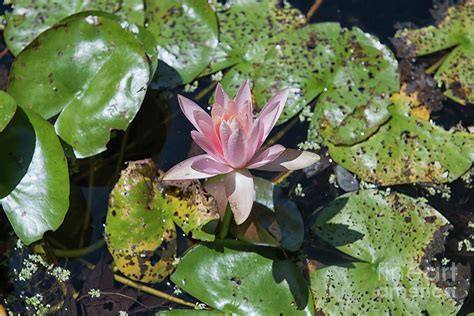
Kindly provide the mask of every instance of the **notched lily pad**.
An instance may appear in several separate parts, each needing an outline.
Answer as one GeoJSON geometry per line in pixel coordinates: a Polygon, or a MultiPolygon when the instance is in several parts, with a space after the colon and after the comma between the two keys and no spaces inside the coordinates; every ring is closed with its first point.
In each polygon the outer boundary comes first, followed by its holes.
{"type": "Polygon", "coordinates": [[[53,0],[12,0],[13,11],[6,13],[7,24],[5,28],[4,35],[5,41],[10,51],[15,55],[17,55],[40,34],[63,19],[69,16],[80,12],[92,10],[104,11],[116,14],[130,22],[140,25],[144,25],[144,5],[143,0],[120,0],[116,1],[104,0],[79,0],[75,1],[53,0]]]}
{"type": "Polygon", "coordinates": [[[453,6],[449,8],[445,17],[435,26],[429,26],[418,29],[404,29],[396,33],[396,38],[400,40],[404,45],[399,48],[399,50],[410,57],[421,56],[441,51],[447,49],[451,49],[446,58],[442,62],[435,74],[435,78],[439,85],[444,85],[446,89],[446,96],[461,104],[474,103],[474,65],[472,61],[474,57],[474,1],[470,0],[466,0],[463,4],[453,6]]]}
{"type": "Polygon", "coordinates": [[[0,135],[0,163],[2,167],[0,173],[0,202],[16,234],[25,244],[29,244],[40,239],[46,231],[58,229],[63,221],[69,206],[69,175],[67,163],[61,144],[52,127],[49,123],[33,112],[25,109],[18,108],[11,122],[0,135]]]}
{"type": "Polygon", "coordinates": [[[147,29],[155,35],[157,41],[160,61],[173,68],[180,76],[180,83],[185,84],[190,82],[196,78],[207,66],[211,60],[211,56],[218,43],[218,31],[216,15],[209,4],[207,0],[185,0],[181,1],[169,0],[162,1],[150,0],[146,1],[146,9],[147,29]]]}
{"type": "Polygon", "coordinates": [[[159,203],[162,199],[156,199],[155,189],[157,184],[155,180],[158,172],[153,162],[145,160],[131,163],[122,173],[110,196],[105,232],[108,247],[119,270],[132,279],[143,282],[159,282],[172,272],[177,248],[176,239],[176,231],[170,211],[161,207],[159,203]]]}
{"type": "Polygon", "coordinates": [[[280,188],[276,186],[270,181],[258,177],[254,177],[256,196],[250,217],[245,222],[240,225],[233,224],[231,231],[238,239],[249,242],[254,244],[270,246],[280,246],[291,251],[295,251],[299,249],[303,241],[304,235],[304,223],[300,212],[294,203],[283,192],[280,188]]]}
{"type": "Polygon", "coordinates": [[[455,314],[461,307],[462,299],[466,297],[467,290],[458,302],[451,296],[452,288],[441,288],[428,276],[429,270],[424,270],[426,256],[434,245],[434,241],[442,244],[444,240],[443,233],[450,224],[443,216],[430,206],[413,198],[397,193],[388,194],[373,189],[342,195],[332,202],[320,212],[312,229],[318,236],[345,254],[357,260],[346,266],[342,264],[319,268],[310,272],[311,286],[315,300],[316,309],[326,314],[350,314],[356,310],[366,315],[421,314],[426,313],[432,315],[437,314],[450,315],[455,314]]]}
{"type": "Polygon", "coordinates": [[[12,119],[16,111],[17,105],[14,99],[4,91],[0,91],[0,132],[1,132],[5,129],[8,124],[12,119]]]}
{"type": "Polygon", "coordinates": [[[199,244],[189,249],[181,260],[171,279],[177,286],[209,306],[223,312],[242,315],[256,314],[263,315],[313,315],[312,299],[307,284],[296,265],[289,260],[279,259],[275,248],[259,247],[228,240],[219,240],[211,244],[199,244]]]}
{"type": "Polygon", "coordinates": [[[176,253],[176,224],[186,233],[190,233],[193,238],[209,241],[214,240],[214,232],[218,222],[217,207],[215,201],[202,190],[198,181],[169,182],[160,182],[162,176],[153,161],[149,159],[140,161],[130,162],[128,167],[123,171],[120,178],[110,196],[109,207],[106,224],[106,238],[109,249],[120,271],[134,280],[145,282],[159,282],[174,270],[173,264],[176,253]]]}
{"type": "Polygon", "coordinates": [[[149,60],[150,50],[150,42],[146,41],[138,30],[135,34],[126,30],[113,16],[95,12],[79,13],[64,20],[39,36],[14,61],[9,81],[8,91],[16,100],[21,107],[33,110],[47,120],[59,114],[55,124],[56,133],[65,141],[72,146],[78,158],[92,156],[105,150],[112,129],[125,130],[140,108],[152,73],[149,60]]]}
{"type": "Polygon", "coordinates": [[[350,146],[342,146],[328,145],[330,155],[336,162],[357,175],[365,181],[387,185],[423,182],[445,183],[453,181],[461,176],[470,169],[474,158],[474,135],[463,132],[449,132],[426,121],[410,115],[409,99],[402,96],[394,96],[390,110],[392,118],[368,139],[358,144],[350,146]]]}

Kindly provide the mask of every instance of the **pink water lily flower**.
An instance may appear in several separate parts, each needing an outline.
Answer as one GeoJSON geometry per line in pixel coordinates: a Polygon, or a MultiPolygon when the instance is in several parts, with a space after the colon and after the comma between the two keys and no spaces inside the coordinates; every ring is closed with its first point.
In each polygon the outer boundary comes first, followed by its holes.
{"type": "Polygon", "coordinates": [[[252,98],[249,82],[245,81],[232,101],[218,83],[215,95],[215,103],[212,108],[211,116],[200,107],[190,100],[182,96],[178,96],[179,103],[182,111],[196,129],[191,135],[196,144],[200,146],[206,153],[192,157],[183,161],[170,169],[164,176],[164,180],[175,180],[202,179],[225,174],[221,190],[226,196],[237,224],[243,223],[249,216],[254,200],[254,185],[252,176],[248,169],[254,169],[270,171],[281,171],[301,169],[318,161],[319,156],[311,152],[287,149],[281,145],[274,145],[267,148],[261,148],[264,142],[281,114],[288,96],[288,89],[278,92],[263,108],[256,119],[253,118],[252,98]]]}

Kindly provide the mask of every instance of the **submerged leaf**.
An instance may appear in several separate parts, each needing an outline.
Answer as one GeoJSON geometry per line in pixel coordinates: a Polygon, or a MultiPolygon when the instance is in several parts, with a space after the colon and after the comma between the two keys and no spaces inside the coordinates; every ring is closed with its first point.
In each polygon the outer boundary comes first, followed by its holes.
{"type": "Polygon", "coordinates": [[[24,244],[29,244],[42,238],[43,234],[49,230],[56,230],[62,223],[69,206],[69,176],[67,162],[59,140],[50,124],[32,111],[18,108],[15,115],[9,125],[0,135],[0,160],[2,167],[0,178],[0,200],[3,208],[15,232],[24,244]]]}
{"type": "Polygon", "coordinates": [[[271,248],[258,247],[226,240],[220,240],[210,244],[200,244],[189,249],[179,264],[171,279],[177,286],[209,306],[224,312],[246,315],[254,314],[265,315],[298,315],[302,314],[313,315],[312,299],[306,283],[296,265],[288,260],[277,259],[275,251],[271,248]]]}
{"type": "Polygon", "coordinates": [[[365,315],[421,314],[426,313],[432,315],[455,315],[461,305],[452,298],[449,293],[455,293],[455,288],[440,288],[428,275],[429,270],[424,270],[420,267],[428,256],[427,250],[431,247],[437,247],[444,242],[443,234],[449,223],[443,216],[430,206],[407,196],[397,193],[387,194],[373,189],[346,194],[337,198],[320,212],[312,229],[318,236],[343,253],[357,260],[346,265],[342,264],[320,268],[310,273],[311,283],[316,309],[328,315],[337,314],[352,314],[354,310],[365,315]]]}
{"type": "Polygon", "coordinates": [[[442,21],[435,26],[429,26],[418,29],[404,29],[396,33],[396,35],[406,47],[402,50],[407,51],[409,56],[421,56],[433,53],[447,49],[452,49],[447,57],[436,72],[435,77],[439,84],[444,84],[446,90],[445,94],[450,98],[462,104],[469,103],[474,103],[474,64],[472,61],[474,58],[474,0],[466,0],[463,5],[454,5],[448,9],[447,14],[442,21]]]}
{"type": "Polygon", "coordinates": [[[5,129],[8,124],[12,119],[16,111],[17,105],[14,99],[9,95],[6,92],[0,91],[0,132],[1,132],[5,129]]]}
{"type": "Polygon", "coordinates": [[[463,132],[449,132],[426,121],[414,117],[409,114],[410,108],[405,97],[398,99],[394,98],[395,103],[390,109],[392,118],[367,140],[352,146],[336,146],[328,143],[330,155],[336,162],[366,181],[383,185],[424,182],[444,183],[453,181],[461,176],[470,169],[474,158],[474,135],[463,132]]]}
{"type": "Polygon", "coordinates": [[[218,40],[218,33],[217,20],[214,12],[206,0],[184,0],[180,1],[170,0],[159,1],[153,0],[146,0],[146,7],[147,29],[155,35],[157,41],[160,61],[171,67],[180,75],[180,84],[185,84],[190,82],[196,78],[207,66],[211,59],[211,54],[217,46],[218,40]]]}
{"type": "Polygon", "coordinates": [[[140,32],[136,35],[124,29],[114,18],[107,15],[90,12],[69,17],[42,34],[17,57],[13,64],[9,84],[8,92],[13,96],[21,107],[35,111],[47,120],[59,114],[55,124],[56,133],[65,141],[73,147],[77,157],[81,158],[94,155],[105,150],[112,129],[125,130],[140,108],[153,71],[148,61],[150,52],[150,42],[144,42],[140,32]]]}
{"type": "Polygon", "coordinates": [[[54,25],[58,22],[67,17],[83,11],[93,10],[104,11],[116,14],[130,22],[140,25],[144,25],[144,5],[143,0],[120,0],[116,1],[104,0],[77,0],[73,1],[55,0],[12,0],[13,11],[6,13],[7,24],[4,33],[4,37],[9,50],[16,56],[41,33],[54,25]]]}

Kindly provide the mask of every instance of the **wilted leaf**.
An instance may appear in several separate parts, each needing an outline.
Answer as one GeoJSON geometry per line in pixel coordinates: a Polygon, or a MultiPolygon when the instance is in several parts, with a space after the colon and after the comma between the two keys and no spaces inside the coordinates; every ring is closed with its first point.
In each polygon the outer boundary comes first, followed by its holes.
{"type": "Polygon", "coordinates": [[[56,133],[74,148],[77,158],[88,157],[104,151],[112,129],[125,129],[137,113],[143,100],[152,72],[149,61],[150,43],[141,37],[139,31],[136,35],[124,29],[114,18],[107,15],[89,12],[70,17],[43,33],[18,55],[12,66],[8,92],[13,96],[21,107],[35,111],[47,120],[59,114],[55,124],[56,133]]]}
{"type": "Polygon", "coordinates": [[[24,244],[29,244],[42,238],[43,234],[49,230],[56,230],[62,223],[69,206],[69,178],[67,162],[60,142],[55,134],[52,126],[38,115],[28,110],[18,108],[15,115],[9,125],[0,135],[0,161],[2,165],[0,179],[0,200],[4,210],[15,232],[24,244]]]}
{"type": "Polygon", "coordinates": [[[161,183],[163,203],[162,207],[168,209],[173,215],[174,222],[187,234],[191,233],[193,238],[205,241],[213,241],[215,237],[214,233],[216,229],[219,219],[216,202],[211,196],[204,192],[198,181],[173,181],[161,183]]]}
{"type": "Polygon", "coordinates": [[[131,162],[123,172],[110,196],[109,207],[106,225],[106,231],[108,247],[120,271],[134,280],[145,282],[159,282],[173,271],[173,263],[176,253],[176,224],[186,233],[191,233],[193,238],[204,240],[215,240],[214,232],[218,221],[218,217],[215,202],[209,195],[205,194],[197,181],[169,182],[160,182],[161,177],[155,164],[151,159],[131,162]]]}
{"type": "Polygon", "coordinates": [[[474,64],[472,61],[474,58],[474,29],[474,1],[470,0],[466,0],[463,5],[455,5],[449,8],[446,17],[435,26],[429,26],[418,29],[404,29],[396,33],[396,37],[400,39],[405,45],[404,51],[408,51],[409,56],[421,56],[433,53],[447,49],[452,49],[447,57],[436,72],[435,77],[439,84],[443,84],[446,88],[446,96],[462,104],[468,103],[474,103],[474,64]]]}
{"type": "Polygon", "coordinates": [[[180,288],[209,306],[224,312],[247,315],[251,314],[268,315],[297,315],[302,314],[313,315],[312,299],[306,283],[296,265],[288,260],[277,259],[273,248],[257,247],[229,241],[220,240],[210,244],[200,244],[190,248],[180,262],[175,273],[171,276],[171,280],[180,288]]]}
{"type": "Polygon", "coordinates": [[[392,118],[367,140],[352,146],[336,146],[328,143],[330,156],[339,164],[354,173],[365,181],[387,185],[422,182],[446,183],[457,179],[470,169],[474,158],[474,135],[463,132],[449,132],[428,122],[409,115],[410,108],[405,97],[399,99],[393,98],[395,103],[390,109],[392,118]]]}
{"type": "Polygon", "coordinates": [[[218,37],[217,20],[214,12],[206,0],[184,0],[180,1],[170,0],[159,1],[153,0],[146,0],[146,8],[147,28],[155,35],[158,46],[160,62],[163,62],[174,69],[180,75],[182,85],[188,83],[195,79],[207,66],[211,59],[211,55],[218,43],[218,37]]]}
{"type": "Polygon", "coordinates": [[[109,207],[106,222],[106,238],[108,247],[119,270],[131,279],[148,283],[161,281],[174,270],[173,262],[177,251],[175,226],[172,219],[172,215],[169,210],[161,207],[162,198],[157,199],[156,190],[156,179],[158,172],[154,163],[145,160],[131,163],[122,173],[121,177],[115,186],[110,196],[109,207]]]}
{"type": "Polygon", "coordinates": [[[373,189],[346,194],[337,198],[319,213],[312,230],[321,238],[341,251],[357,260],[346,266],[338,265],[319,268],[310,273],[311,283],[316,309],[327,315],[340,314],[351,314],[355,311],[365,315],[416,315],[426,313],[432,315],[454,315],[461,306],[448,294],[456,291],[452,288],[443,289],[438,287],[436,282],[428,277],[428,271],[422,270],[421,266],[430,246],[437,247],[444,242],[443,234],[449,223],[443,216],[430,206],[407,196],[396,193],[388,194],[373,189]]]}
{"type": "Polygon", "coordinates": [[[140,25],[144,25],[144,5],[143,0],[120,0],[116,1],[104,0],[77,0],[73,1],[55,0],[12,0],[13,11],[6,13],[7,24],[5,28],[4,35],[5,41],[10,51],[16,56],[41,33],[68,16],[84,11],[93,10],[104,11],[116,14],[130,22],[140,25]]]}
{"type": "Polygon", "coordinates": [[[16,109],[17,106],[15,101],[11,96],[6,93],[2,91],[0,91],[0,131],[1,133],[12,119],[15,113],[16,109]]]}
{"type": "Polygon", "coordinates": [[[270,181],[258,177],[254,177],[255,190],[256,196],[250,218],[240,225],[232,225],[231,230],[236,237],[241,240],[260,245],[275,246],[281,246],[291,251],[297,251],[303,242],[304,234],[304,224],[300,212],[294,203],[284,194],[280,188],[276,186],[270,181]]]}

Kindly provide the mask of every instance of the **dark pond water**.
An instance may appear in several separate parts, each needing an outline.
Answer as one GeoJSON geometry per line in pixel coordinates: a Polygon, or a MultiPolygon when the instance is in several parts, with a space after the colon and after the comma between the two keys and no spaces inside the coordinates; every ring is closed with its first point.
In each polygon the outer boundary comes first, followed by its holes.
{"type": "MultiPolygon", "coordinates": [[[[63,226],[58,232],[46,235],[46,243],[51,244],[58,240],[67,248],[76,248],[95,243],[102,238],[107,205],[108,196],[125,162],[152,157],[162,170],[166,170],[176,163],[181,161],[197,150],[192,144],[189,134],[193,127],[179,110],[176,99],[176,93],[183,93],[180,87],[174,90],[162,91],[149,91],[144,104],[137,117],[126,132],[114,132],[108,151],[98,156],[77,162],[70,166],[73,171],[72,182],[71,210],[63,226]]],[[[390,37],[394,35],[397,26],[409,23],[422,27],[435,21],[429,12],[433,5],[431,0],[409,0],[391,1],[369,0],[325,0],[310,22],[336,21],[347,27],[356,26],[379,37],[382,42],[393,48],[390,37]]],[[[460,180],[451,185],[452,197],[448,202],[438,196],[430,198],[430,203],[441,212],[454,224],[454,229],[449,236],[446,251],[441,255],[458,262],[474,263],[474,255],[457,251],[457,242],[469,236],[473,231],[468,226],[469,221],[474,221],[474,199],[472,189],[468,189],[460,180]]],[[[296,173],[289,179],[290,183],[285,190],[294,197],[307,222],[311,217],[311,213],[344,192],[327,183],[329,176],[333,171],[332,165],[325,170],[308,180],[303,173],[296,173]],[[295,197],[292,191],[296,183],[301,183],[305,188],[305,198],[295,197]]],[[[442,108],[431,116],[437,123],[449,128],[460,122],[465,127],[474,125],[474,110],[444,100],[442,108]]],[[[16,256],[10,262],[4,257],[0,269],[0,297],[23,290],[16,287],[8,281],[8,271],[18,264],[16,256]]],[[[290,148],[296,148],[297,144],[305,140],[307,126],[303,124],[296,124],[278,142],[290,148]]],[[[73,271],[73,283],[79,288],[88,272],[83,261],[74,260],[60,263],[73,271]]],[[[0,257],[12,240],[12,230],[2,212],[0,212],[0,257]]],[[[111,258],[104,247],[81,258],[90,263],[111,262],[111,258]]],[[[12,58],[8,53],[0,61],[0,88],[5,90],[8,73],[12,58]]],[[[146,306],[172,306],[162,300],[140,294],[140,298],[146,306]]],[[[424,191],[420,187],[410,186],[391,188],[415,196],[422,196],[424,191]]],[[[303,12],[307,12],[314,1],[289,1],[303,12]]],[[[461,312],[462,315],[474,310],[474,298],[469,295],[461,312]]],[[[199,89],[188,97],[193,98],[212,82],[208,78],[203,78],[200,82],[199,89]]],[[[106,304],[124,304],[117,301],[105,302],[95,310],[117,308],[106,304]]],[[[172,293],[172,287],[166,281],[156,287],[172,293]]],[[[180,251],[184,250],[189,242],[182,237],[180,251]]],[[[198,102],[207,105],[208,94],[198,102]]],[[[279,127],[271,134],[276,136],[283,127],[279,127]]],[[[139,312],[145,310],[139,306],[135,310],[139,312]]],[[[98,275],[96,282],[104,282],[98,275]]],[[[317,257],[326,253],[321,251],[317,257]]],[[[5,48],[2,42],[0,50],[5,48]]]]}

